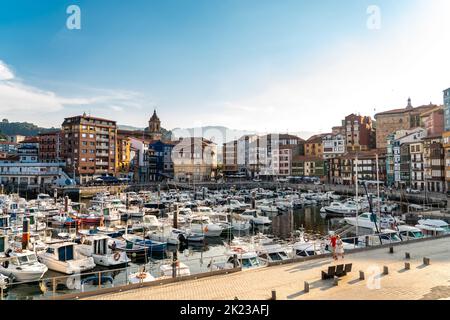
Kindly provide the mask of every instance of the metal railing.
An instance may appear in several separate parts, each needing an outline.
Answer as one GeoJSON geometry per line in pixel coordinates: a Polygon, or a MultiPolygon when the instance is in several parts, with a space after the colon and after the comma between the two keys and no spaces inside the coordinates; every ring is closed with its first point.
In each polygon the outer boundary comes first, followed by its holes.
{"type": "MultiPolygon", "coordinates": [[[[100,294],[106,290],[110,291],[115,288],[120,288],[121,291],[134,288],[134,286],[139,284],[145,286],[155,286],[173,282],[200,278],[218,274],[240,271],[239,264],[228,266],[224,268],[217,267],[216,263],[226,262],[229,256],[225,255],[215,255],[189,259],[179,259],[178,261],[187,265],[190,270],[190,275],[180,275],[180,270],[175,263],[176,276],[174,278],[172,269],[169,276],[164,274],[159,268],[163,265],[169,265],[173,268],[174,262],[171,258],[160,260],[151,259],[147,264],[137,265],[133,265],[123,268],[109,269],[45,278],[38,281],[24,282],[11,282],[2,288],[0,294],[0,300],[8,299],[10,291],[14,299],[21,294],[16,293],[23,288],[32,287],[36,288],[33,294],[20,297],[27,299],[60,299],[65,297],[74,298],[81,295],[87,295],[100,294]],[[137,282],[132,283],[130,279],[130,275],[144,272],[144,270],[152,275],[155,279],[151,281],[147,281],[143,278],[137,282]]],[[[240,265],[242,265],[242,257],[238,257],[240,265]]],[[[179,255],[184,256],[181,252],[179,255]]]]}

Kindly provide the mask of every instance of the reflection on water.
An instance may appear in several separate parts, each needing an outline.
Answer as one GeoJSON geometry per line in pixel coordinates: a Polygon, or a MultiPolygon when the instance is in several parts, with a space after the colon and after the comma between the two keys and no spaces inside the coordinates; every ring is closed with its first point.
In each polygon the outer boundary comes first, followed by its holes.
{"type": "MultiPolygon", "coordinates": [[[[171,263],[175,253],[178,260],[189,266],[192,274],[209,271],[208,267],[212,261],[217,262],[221,259],[226,259],[224,255],[226,249],[224,242],[230,242],[235,236],[243,236],[260,232],[267,234],[273,234],[280,237],[289,237],[291,232],[302,228],[309,233],[320,234],[324,235],[328,233],[329,228],[333,228],[340,219],[324,219],[320,214],[320,207],[308,207],[283,213],[282,215],[272,217],[273,225],[268,227],[256,228],[246,233],[240,233],[236,232],[225,237],[215,238],[206,238],[204,243],[189,243],[188,245],[174,246],[168,246],[167,250],[164,255],[149,257],[148,262],[145,266],[146,270],[156,276],[160,276],[159,268],[161,264],[171,263]]],[[[52,287],[50,283],[47,288],[48,291],[43,295],[38,282],[34,284],[23,284],[12,287],[6,294],[6,299],[36,299],[51,296],[52,292],[52,287]]],[[[93,271],[105,271],[104,275],[110,276],[114,278],[114,285],[118,285],[125,284],[128,276],[129,272],[136,272],[138,268],[142,268],[145,263],[129,263],[130,270],[116,271],[111,271],[107,272],[107,268],[97,266],[93,271]]],[[[49,278],[61,276],[66,276],[57,272],[49,270],[43,278],[49,278]]],[[[95,285],[86,283],[84,290],[95,289],[95,285]]],[[[66,289],[56,291],[58,294],[71,293],[73,291],[66,289]]],[[[59,228],[56,232],[67,231],[59,228]]],[[[90,275],[82,275],[81,278],[86,278],[90,275]]],[[[133,224],[129,220],[128,225],[133,224]]],[[[128,222],[120,222],[124,225],[128,222]]]]}

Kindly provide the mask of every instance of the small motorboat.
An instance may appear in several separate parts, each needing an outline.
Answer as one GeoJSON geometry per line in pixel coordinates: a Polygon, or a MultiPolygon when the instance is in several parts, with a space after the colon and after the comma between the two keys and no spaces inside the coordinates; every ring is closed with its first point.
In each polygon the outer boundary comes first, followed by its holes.
{"type": "Polygon", "coordinates": [[[129,275],[128,278],[129,283],[132,284],[145,283],[155,281],[155,279],[149,272],[141,271],[142,272],[137,272],[129,275]]]}
{"type": "MultiPolygon", "coordinates": [[[[176,273],[176,277],[182,277],[192,275],[188,266],[182,262],[177,261],[176,264],[175,269],[176,273]]],[[[163,278],[169,278],[173,277],[173,274],[174,268],[172,264],[165,264],[160,266],[160,270],[163,278]]]]}
{"type": "MultiPolygon", "coordinates": [[[[98,285],[99,283],[99,277],[96,275],[91,275],[86,278],[81,280],[81,285],[90,284],[94,285],[98,285]]],[[[109,282],[109,283],[113,284],[114,279],[113,278],[112,276],[101,275],[100,280],[100,284],[105,284],[109,282]]]]}
{"type": "Polygon", "coordinates": [[[5,276],[2,274],[0,274],[0,288],[4,290],[6,290],[7,289],[10,282],[10,279],[6,276],[5,276]]]}
{"type": "Polygon", "coordinates": [[[3,262],[0,266],[0,273],[13,279],[18,282],[26,282],[37,281],[41,279],[47,271],[48,269],[46,265],[39,262],[35,252],[27,250],[16,249],[16,250],[9,249],[4,255],[11,260],[3,262]]]}

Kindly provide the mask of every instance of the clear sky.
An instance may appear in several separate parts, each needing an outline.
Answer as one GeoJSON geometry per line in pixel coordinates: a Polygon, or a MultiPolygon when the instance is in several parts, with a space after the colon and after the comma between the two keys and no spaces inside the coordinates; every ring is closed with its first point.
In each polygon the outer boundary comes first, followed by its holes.
{"type": "Polygon", "coordinates": [[[352,112],[373,116],[376,111],[405,107],[410,95],[414,105],[442,102],[442,91],[450,86],[449,36],[450,32],[450,0],[348,0],[344,1],[266,0],[0,0],[0,116],[11,121],[29,121],[44,126],[59,126],[64,118],[86,112],[96,116],[112,118],[122,124],[144,127],[155,107],[165,128],[220,125],[243,130],[290,132],[307,131],[326,132],[352,112]],[[77,4],[81,10],[81,30],[70,30],[66,28],[67,6],[77,4]],[[377,5],[381,11],[380,29],[374,30],[367,27],[369,5],[377,5]]]}

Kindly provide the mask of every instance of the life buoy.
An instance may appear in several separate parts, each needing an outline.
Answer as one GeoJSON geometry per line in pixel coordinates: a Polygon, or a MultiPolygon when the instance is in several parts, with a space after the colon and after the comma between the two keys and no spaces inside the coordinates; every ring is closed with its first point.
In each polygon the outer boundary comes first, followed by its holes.
{"type": "Polygon", "coordinates": [[[118,261],[120,258],[120,254],[121,253],[117,252],[113,254],[115,255],[113,257],[115,261],[118,261]]]}
{"type": "Polygon", "coordinates": [[[137,274],[136,277],[137,278],[142,280],[146,278],[147,276],[148,275],[144,272],[137,274]]]}

